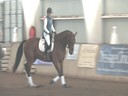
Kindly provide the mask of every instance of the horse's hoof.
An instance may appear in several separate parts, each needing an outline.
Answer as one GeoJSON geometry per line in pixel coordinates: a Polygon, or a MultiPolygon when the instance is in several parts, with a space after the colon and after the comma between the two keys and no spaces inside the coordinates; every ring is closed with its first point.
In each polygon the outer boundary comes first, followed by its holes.
{"type": "Polygon", "coordinates": [[[72,87],[65,84],[62,86],[65,88],[70,88],[72,87]]]}
{"type": "Polygon", "coordinates": [[[53,84],[54,82],[52,79],[49,83],[49,84],[53,84]]]}
{"type": "Polygon", "coordinates": [[[39,88],[44,86],[43,85],[36,85],[35,88],[39,88]]]}
{"type": "Polygon", "coordinates": [[[35,85],[30,85],[27,87],[35,88],[39,88],[43,86],[41,85],[37,85],[33,84],[35,85]]]}

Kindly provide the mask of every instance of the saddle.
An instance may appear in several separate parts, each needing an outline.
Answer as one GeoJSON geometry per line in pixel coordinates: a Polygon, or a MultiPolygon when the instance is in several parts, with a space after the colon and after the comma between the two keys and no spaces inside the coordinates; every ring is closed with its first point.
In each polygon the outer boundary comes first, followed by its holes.
{"type": "MultiPolygon", "coordinates": [[[[40,51],[45,52],[45,49],[47,45],[45,39],[44,38],[40,38],[38,46],[40,51]]],[[[54,40],[52,40],[51,45],[51,53],[54,47],[54,40]]]]}
{"type": "Polygon", "coordinates": [[[40,38],[38,48],[39,46],[39,50],[42,52],[44,52],[44,61],[49,62],[53,61],[52,60],[51,55],[52,57],[52,51],[54,46],[54,42],[50,42],[52,43],[51,46],[51,52],[46,53],[45,50],[46,47],[47,49],[46,45],[47,47],[46,42],[44,39],[45,38],[40,38]]]}

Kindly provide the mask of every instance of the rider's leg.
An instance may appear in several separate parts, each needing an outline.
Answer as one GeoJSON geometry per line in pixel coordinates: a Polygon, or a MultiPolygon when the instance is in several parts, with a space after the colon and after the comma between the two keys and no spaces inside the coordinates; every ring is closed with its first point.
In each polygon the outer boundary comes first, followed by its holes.
{"type": "Polygon", "coordinates": [[[52,35],[50,35],[50,44],[49,48],[50,46],[50,50],[51,52],[52,42],[52,35]]]}
{"type": "Polygon", "coordinates": [[[48,46],[45,40],[45,52],[46,54],[48,50],[48,46]]]}
{"type": "Polygon", "coordinates": [[[44,33],[44,38],[47,44],[45,51],[45,52],[49,49],[50,43],[50,36],[48,34],[44,33]]]}

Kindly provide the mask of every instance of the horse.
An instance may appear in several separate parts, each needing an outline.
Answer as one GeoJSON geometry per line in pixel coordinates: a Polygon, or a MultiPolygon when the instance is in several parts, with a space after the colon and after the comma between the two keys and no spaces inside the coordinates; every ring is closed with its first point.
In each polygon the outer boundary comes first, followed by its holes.
{"type": "MultiPolygon", "coordinates": [[[[56,82],[60,79],[61,79],[61,83],[62,87],[66,87],[64,88],[70,87],[70,86],[66,84],[65,78],[63,72],[63,62],[65,58],[66,54],[66,48],[70,49],[69,50],[69,54],[72,55],[74,50],[74,45],[76,41],[75,37],[77,33],[78,32],[74,33],[73,32],[69,30],[65,30],[65,31],[59,33],[54,36],[54,47],[52,51],[50,56],[51,58],[51,60],[58,74],[58,75],[51,80],[50,81],[49,83],[52,84],[56,82]]],[[[25,40],[23,40],[20,44],[17,51],[16,56],[15,62],[13,66],[13,72],[15,72],[18,67],[19,64],[23,53],[23,49],[24,51],[24,52],[27,62],[28,63],[24,64],[25,69],[27,78],[28,79],[28,83],[30,87],[38,87],[38,85],[34,84],[32,77],[30,73],[31,67],[33,63],[36,59],[44,60],[46,59],[44,59],[46,55],[45,52],[40,51],[38,47],[38,45],[40,38],[38,38],[34,37],[36,38],[32,38],[25,40]]]]}

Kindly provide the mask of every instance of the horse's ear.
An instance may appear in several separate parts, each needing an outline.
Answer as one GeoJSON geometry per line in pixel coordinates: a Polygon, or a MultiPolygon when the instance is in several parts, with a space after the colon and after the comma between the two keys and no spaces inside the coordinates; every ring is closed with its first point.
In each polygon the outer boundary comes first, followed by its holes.
{"type": "Polygon", "coordinates": [[[77,35],[77,31],[74,35],[76,36],[77,35]]]}

